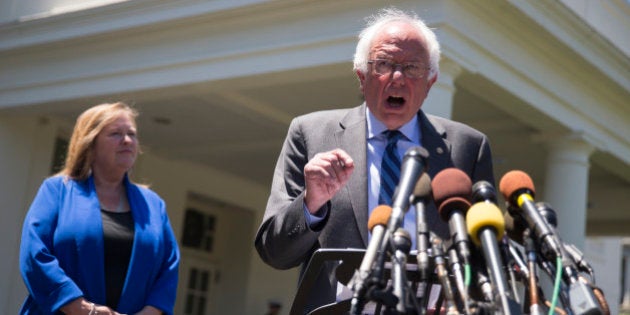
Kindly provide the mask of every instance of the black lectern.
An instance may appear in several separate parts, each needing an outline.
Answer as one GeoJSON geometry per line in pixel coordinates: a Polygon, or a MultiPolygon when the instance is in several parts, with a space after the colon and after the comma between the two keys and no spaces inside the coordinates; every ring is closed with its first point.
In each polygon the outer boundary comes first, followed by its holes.
{"type": "MultiPolygon", "coordinates": [[[[318,249],[312,256],[301,278],[290,312],[291,315],[302,315],[305,307],[306,298],[313,286],[317,277],[321,271],[325,262],[334,261],[340,262],[335,270],[336,276],[339,282],[346,284],[350,281],[355,271],[360,265],[364,255],[365,249],[318,249]]],[[[350,300],[349,300],[322,306],[310,312],[309,315],[326,314],[334,315],[335,314],[346,314],[350,309],[350,300]]]]}
{"type": "MultiPolygon", "coordinates": [[[[306,299],[325,263],[330,261],[339,262],[335,270],[335,274],[338,281],[344,285],[348,284],[361,264],[366,249],[320,249],[315,251],[302,275],[290,312],[291,315],[302,315],[305,307],[306,299]]],[[[314,310],[308,313],[308,315],[329,315],[346,314],[350,311],[351,299],[347,299],[326,305],[321,306],[314,310]]],[[[409,281],[418,282],[419,278],[417,270],[413,269],[407,269],[407,277],[409,281]]],[[[407,261],[407,266],[414,265],[418,262],[415,255],[409,255],[407,261]]],[[[385,278],[389,278],[391,270],[386,266],[384,273],[385,278]]]]}

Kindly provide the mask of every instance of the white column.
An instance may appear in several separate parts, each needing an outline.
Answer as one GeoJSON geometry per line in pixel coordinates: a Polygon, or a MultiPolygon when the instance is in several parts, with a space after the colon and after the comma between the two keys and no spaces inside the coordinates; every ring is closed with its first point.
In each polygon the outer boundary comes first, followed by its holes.
{"type": "Polygon", "coordinates": [[[422,110],[427,113],[450,119],[452,116],[454,95],[456,91],[454,83],[457,77],[462,73],[463,69],[456,63],[450,60],[442,59],[440,66],[440,70],[437,81],[433,85],[429,93],[422,106],[422,110]]]}
{"type": "Polygon", "coordinates": [[[623,301],[622,299],[621,309],[626,310],[630,310],[630,241],[625,241],[623,246],[622,255],[623,253],[623,258],[622,262],[625,264],[624,273],[621,277],[624,277],[624,285],[622,288],[623,301]]]}
{"type": "Polygon", "coordinates": [[[558,220],[558,230],[561,237],[565,242],[574,244],[579,248],[583,248],[585,241],[585,234],[589,173],[589,158],[594,149],[584,138],[580,132],[567,135],[547,137],[548,153],[544,186],[544,198],[539,200],[548,202],[556,212],[558,220]]]}

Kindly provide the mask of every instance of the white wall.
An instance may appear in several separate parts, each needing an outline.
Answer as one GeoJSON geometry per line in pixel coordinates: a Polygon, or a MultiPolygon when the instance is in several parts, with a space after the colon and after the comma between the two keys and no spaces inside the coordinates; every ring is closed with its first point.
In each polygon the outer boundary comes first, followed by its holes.
{"type": "Polygon", "coordinates": [[[0,313],[7,314],[16,314],[24,298],[26,290],[22,282],[19,271],[18,262],[19,246],[22,222],[28,207],[41,182],[49,174],[56,127],[46,120],[35,117],[29,117],[0,115],[0,200],[2,204],[0,226],[2,233],[0,240],[0,268],[0,300],[0,313]]]}
{"type": "MultiPolygon", "coordinates": [[[[295,273],[275,271],[262,263],[253,247],[253,239],[255,231],[260,222],[268,194],[268,188],[259,186],[217,170],[205,168],[184,162],[163,159],[149,154],[144,154],[138,162],[133,177],[143,182],[152,183],[151,187],[166,201],[171,221],[177,236],[181,236],[181,228],[183,224],[183,211],[186,206],[186,197],[189,192],[193,192],[244,208],[252,210],[253,223],[246,234],[237,233],[232,237],[244,237],[248,239],[248,253],[246,266],[245,270],[226,269],[226,273],[247,275],[240,296],[235,293],[239,288],[227,288],[232,293],[223,293],[228,302],[245,309],[245,314],[263,314],[266,308],[266,302],[268,298],[278,298],[287,303],[293,298],[293,292],[287,292],[287,288],[295,288],[297,283],[295,273]]],[[[225,266],[234,268],[241,265],[236,263],[225,266]]]]}
{"type": "Polygon", "coordinates": [[[238,272],[247,275],[246,291],[242,292],[242,296],[236,296],[233,292],[237,289],[232,287],[232,293],[223,296],[231,303],[241,304],[245,310],[244,314],[264,314],[268,299],[277,299],[283,303],[282,313],[288,314],[297,286],[298,268],[288,271],[275,270],[262,262],[254,248],[253,243],[255,233],[260,223],[270,188],[260,186],[217,170],[201,167],[190,163],[164,159],[155,156],[147,152],[140,158],[134,171],[134,178],[147,183],[166,201],[172,225],[177,236],[181,236],[181,228],[183,224],[183,211],[186,206],[186,197],[188,192],[193,192],[252,210],[253,222],[250,233],[243,235],[232,235],[236,237],[249,237],[249,243],[248,270],[227,270],[228,273],[238,272]]]}
{"type": "Polygon", "coordinates": [[[619,314],[619,304],[621,292],[622,256],[622,239],[618,237],[591,237],[586,239],[584,250],[584,255],[593,268],[595,273],[597,287],[600,287],[604,294],[607,302],[610,308],[610,314],[619,314]]]}

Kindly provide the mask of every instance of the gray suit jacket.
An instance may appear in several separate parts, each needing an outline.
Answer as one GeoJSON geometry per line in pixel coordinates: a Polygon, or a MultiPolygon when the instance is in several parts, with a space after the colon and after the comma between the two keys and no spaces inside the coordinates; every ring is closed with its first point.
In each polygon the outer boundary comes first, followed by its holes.
{"type": "MultiPolygon", "coordinates": [[[[255,238],[255,246],[262,260],[276,269],[287,269],[301,265],[303,272],[313,252],[320,248],[366,248],[368,241],[368,206],[366,138],[367,124],[364,104],[351,109],[342,109],[316,112],[295,118],[292,122],[275,168],[271,190],[263,220],[255,238]],[[305,222],[303,203],[304,177],[303,172],[304,166],[317,153],[332,150],[340,147],[354,159],[355,169],[347,185],[328,203],[328,217],[313,230],[305,222]]],[[[435,116],[426,115],[420,110],[419,115],[423,147],[429,152],[428,173],[432,178],[440,171],[449,167],[456,167],[469,175],[473,183],[483,179],[494,184],[490,147],[486,135],[466,125],[435,116]]],[[[321,272],[307,299],[306,313],[320,306],[335,302],[337,282],[334,273],[335,263],[331,262],[321,272]]],[[[431,203],[427,208],[427,219],[431,229],[445,240],[449,238],[448,224],[440,219],[435,206],[431,203]]]]}

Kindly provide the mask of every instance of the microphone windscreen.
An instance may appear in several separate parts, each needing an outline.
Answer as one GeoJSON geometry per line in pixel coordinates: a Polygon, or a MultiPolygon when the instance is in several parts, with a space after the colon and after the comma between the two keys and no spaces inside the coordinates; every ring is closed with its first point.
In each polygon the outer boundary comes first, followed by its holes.
{"type": "Polygon", "coordinates": [[[534,195],[535,191],[534,185],[531,177],[524,172],[519,170],[512,170],[505,174],[500,180],[499,189],[506,201],[510,201],[513,194],[518,191],[523,189],[527,189],[534,195]]]}
{"type": "Polygon", "coordinates": [[[413,197],[416,199],[427,199],[431,196],[432,192],[431,187],[431,180],[429,175],[425,172],[420,176],[414,188],[413,193],[413,197]]]}
{"type": "Polygon", "coordinates": [[[506,211],[504,215],[505,226],[505,230],[509,238],[520,244],[524,244],[523,239],[523,235],[524,231],[528,228],[526,223],[524,219],[519,215],[515,213],[513,216],[510,211],[506,211]]]}
{"type": "Polygon", "coordinates": [[[497,240],[503,237],[505,226],[505,222],[501,211],[495,204],[484,202],[479,202],[470,207],[466,215],[466,221],[467,229],[472,241],[477,245],[481,245],[481,242],[479,238],[479,232],[484,228],[493,228],[496,233],[497,240]]]}
{"type": "Polygon", "coordinates": [[[374,227],[378,225],[387,226],[389,220],[392,212],[392,207],[385,205],[380,205],[375,207],[372,212],[368,221],[368,230],[371,232],[374,227]]]}
{"type": "Polygon", "coordinates": [[[470,201],[472,183],[468,175],[462,171],[456,168],[448,168],[439,172],[432,181],[431,185],[433,193],[433,197],[441,217],[444,221],[448,221],[452,210],[461,210],[466,211],[470,205],[469,199],[470,201]]]}
{"type": "Polygon", "coordinates": [[[462,213],[466,213],[470,207],[470,203],[467,198],[460,197],[456,196],[457,197],[452,197],[447,199],[442,202],[438,208],[438,211],[442,220],[448,222],[454,210],[455,211],[461,211],[462,213]]]}

